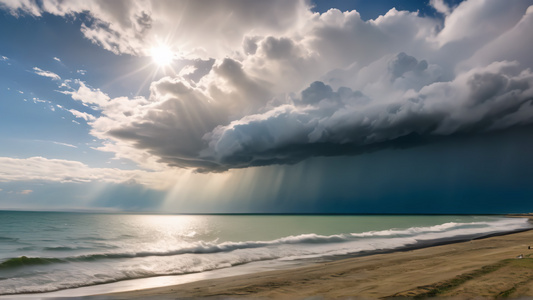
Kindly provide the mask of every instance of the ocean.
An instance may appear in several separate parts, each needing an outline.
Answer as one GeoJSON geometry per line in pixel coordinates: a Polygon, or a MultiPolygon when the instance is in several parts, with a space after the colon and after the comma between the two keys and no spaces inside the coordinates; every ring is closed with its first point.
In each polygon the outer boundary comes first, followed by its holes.
{"type": "MultiPolygon", "coordinates": [[[[421,247],[433,244],[472,239],[497,234],[528,229],[531,225],[527,219],[493,216],[355,215],[177,215],[109,214],[47,212],[22,212],[0,211],[0,295],[53,292],[58,290],[75,291],[80,287],[103,286],[110,288],[97,291],[116,291],[117,283],[126,283],[143,278],[151,280],[151,284],[136,283],[134,287],[150,287],[164,284],[209,278],[208,274],[221,274],[212,276],[224,276],[297,265],[349,256],[366,255],[378,252],[421,247]]],[[[82,290],[77,295],[88,294],[90,290],[82,290]]]]}

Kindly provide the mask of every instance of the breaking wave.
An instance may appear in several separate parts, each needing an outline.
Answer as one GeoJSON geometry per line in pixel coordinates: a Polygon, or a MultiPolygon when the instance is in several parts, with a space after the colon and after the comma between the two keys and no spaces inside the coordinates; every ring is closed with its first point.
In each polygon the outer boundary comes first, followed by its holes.
{"type": "Polygon", "coordinates": [[[15,258],[11,258],[1,263],[0,264],[0,270],[5,269],[21,267],[38,265],[42,265],[66,262],[62,260],[55,258],[48,258],[32,257],[23,256],[15,258]]]}

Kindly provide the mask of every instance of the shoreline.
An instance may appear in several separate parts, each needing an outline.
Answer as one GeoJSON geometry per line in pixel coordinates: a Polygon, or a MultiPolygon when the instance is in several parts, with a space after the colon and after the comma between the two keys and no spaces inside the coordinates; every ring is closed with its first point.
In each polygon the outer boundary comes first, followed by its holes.
{"type": "MultiPolygon", "coordinates": [[[[136,298],[135,294],[140,292],[170,289],[175,286],[186,290],[186,285],[201,282],[207,283],[228,278],[239,279],[273,272],[278,273],[279,277],[284,277],[283,273],[301,270],[305,273],[308,268],[320,266],[328,266],[338,261],[352,264],[353,259],[363,259],[383,255],[387,257],[395,254],[411,252],[418,250],[464,243],[476,240],[490,239],[494,237],[512,235],[533,230],[533,227],[518,229],[513,231],[497,232],[482,234],[457,236],[453,237],[428,240],[420,240],[415,244],[406,245],[392,249],[371,250],[348,254],[333,255],[320,257],[301,258],[297,260],[279,261],[258,261],[226,268],[216,269],[209,271],[179,275],[165,275],[118,281],[109,283],[83,286],[78,288],[62,289],[54,291],[17,294],[8,294],[0,295],[0,299],[18,298],[23,299],[62,299],[66,298],[87,299],[123,299],[136,298]]],[[[500,215],[504,217],[517,217],[529,219],[530,224],[533,220],[533,214],[514,214],[512,215],[500,215]]],[[[149,293],[139,298],[150,298],[161,299],[160,291],[156,291],[153,296],[149,293]]],[[[191,297],[213,297],[218,298],[223,297],[209,293],[205,295],[200,293],[191,297]]],[[[255,298],[259,297],[252,292],[248,297],[255,298]]],[[[295,298],[289,294],[281,298],[295,298]]],[[[227,294],[222,298],[234,297],[227,294]]],[[[185,297],[180,290],[180,298],[185,297]]],[[[167,297],[175,300],[175,295],[167,297]]]]}
{"type": "Polygon", "coordinates": [[[362,297],[371,299],[393,297],[420,297],[435,296],[461,298],[481,297],[490,298],[500,296],[521,297],[519,296],[533,297],[533,249],[528,250],[528,246],[533,244],[533,230],[523,230],[522,231],[489,235],[466,241],[428,245],[414,249],[397,249],[383,253],[352,256],[300,267],[204,280],[182,284],[146,289],[82,297],[79,299],[152,299],[211,298],[215,299],[240,298],[304,299],[309,297],[338,298],[362,297]],[[462,282],[450,288],[450,282],[462,282]],[[524,259],[515,258],[522,254],[524,259]],[[485,282],[494,282],[490,286],[485,282]]]}

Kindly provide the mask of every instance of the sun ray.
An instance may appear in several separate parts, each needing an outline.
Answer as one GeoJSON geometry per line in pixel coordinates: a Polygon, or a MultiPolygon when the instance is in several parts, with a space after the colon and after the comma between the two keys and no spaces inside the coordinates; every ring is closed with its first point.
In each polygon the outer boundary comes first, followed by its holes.
{"type": "MultiPolygon", "coordinates": [[[[102,86],[105,88],[111,86],[117,82],[121,80],[123,80],[136,74],[140,73],[149,68],[150,68],[150,64],[146,64],[130,72],[124,74],[115,78],[109,82],[102,86]]],[[[141,90],[144,86],[146,84],[146,80],[145,80],[139,90],[141,90]]]]}

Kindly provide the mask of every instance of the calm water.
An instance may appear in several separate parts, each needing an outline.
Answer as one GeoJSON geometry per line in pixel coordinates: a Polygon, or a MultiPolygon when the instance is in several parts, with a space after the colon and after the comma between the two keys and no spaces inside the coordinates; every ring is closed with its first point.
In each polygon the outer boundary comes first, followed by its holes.
{"type": "Polygon", "coordinates": [[[493,233],[520,230],[530,226],[526,219],[483,216],[268,216],[246,215],[242,216],[198,215],[194,216],[170,215],[97,214],[30,212],[0,212],[0,295],[52,291],[139,278],[195,273],[247,264],[270,263],[274,265],[289,261],[322,258],[368,251],[384,250],[416,245],[442,239],[462,239],[482,236],[493,233]]]}

